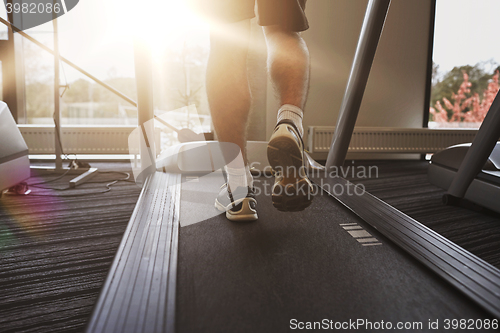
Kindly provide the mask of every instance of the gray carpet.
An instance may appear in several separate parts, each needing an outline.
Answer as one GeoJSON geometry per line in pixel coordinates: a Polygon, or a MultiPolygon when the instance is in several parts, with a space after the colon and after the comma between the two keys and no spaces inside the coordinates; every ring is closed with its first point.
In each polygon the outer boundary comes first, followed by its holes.
{"type": "MultiPolygon", "coordinates": [[[[83,185],[79,189],[66,191],[48,190],[32,187],[33,194],[57,196],[3,196],[0,200],[0,300],[0,332],[82,332],[86,324],[126,227],[140,191],[139,187],[132,183],[120,182],[112,187],[111,192],[100,194],[94,194],[106,190],[105,184],[113,179],[126,177],[121,174],[101,174],[93,178],[91,182],[108,182],[83,185]],[[84,193],[88,195],[73,197],[58,197],[84,193]]],[[[56,188],[66,188],[70,179],[75,176],[66,176],[61,179],[41,186],[56,188]]],[[[124,170],[124,165],[106,164],[101,170],[124,170]]],[[[36,176],[28,180],[32,183],[55,178],[47,176],[36,176]]]]}

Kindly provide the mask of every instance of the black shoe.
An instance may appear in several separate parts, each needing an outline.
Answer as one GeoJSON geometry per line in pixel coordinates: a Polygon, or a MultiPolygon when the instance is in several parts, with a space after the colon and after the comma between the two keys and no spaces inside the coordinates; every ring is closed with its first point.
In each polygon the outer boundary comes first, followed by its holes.
{"type": "Polygon", "coordinates": [[[275,130],[268,144],[267,151],[268,160],[275,173],[275,182],[272,192],[272,200],[273,204],[278,210],[285,211],[300,211],[305,209],[311,204],[313,197],[312,193],[314,189],[306,174],[306,170],[304,162],[304,151],[302,139],[295,125],[290,120],[282,120],[276,125],[275,130]]]}
{"type": "Polygon", "coordinates": [[[257,200],[256,202],[254,189],[249,187],[237,187],[235,191],[231,192],[227,184],[227,183],[221,186],[221,190],[215,201],[215,207],[219,210],[226,213],[227,218],[232,221],[254,221],[258,219],[256,208],[257,200]]]}

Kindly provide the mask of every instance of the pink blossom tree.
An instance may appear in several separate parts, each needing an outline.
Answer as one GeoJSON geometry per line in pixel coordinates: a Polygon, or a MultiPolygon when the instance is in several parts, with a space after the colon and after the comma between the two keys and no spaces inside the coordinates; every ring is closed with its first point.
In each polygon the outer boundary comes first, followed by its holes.
{"type": "Polygon", "coordinates": [[[430,106],[430,113],[432,114],[434,121],[439,123],[458,122],[462,121],[467,122],[482,122],[488,111],[499,89],[499,73],[497,70],[490,81],[489,81],[487,89],[483,92],[483,97],[481,101],[478,92],[469,97],[471,84],[468,75],[464,70],[463,75],[463,81],[457,92],[452,94],[453,103],[446,98],[441,98],[445,106],[441,105],[441,101],[437,101],[434,108],[430,106]],[[451,111],[451,117],[448,116],[448,110],[451,111]]]}

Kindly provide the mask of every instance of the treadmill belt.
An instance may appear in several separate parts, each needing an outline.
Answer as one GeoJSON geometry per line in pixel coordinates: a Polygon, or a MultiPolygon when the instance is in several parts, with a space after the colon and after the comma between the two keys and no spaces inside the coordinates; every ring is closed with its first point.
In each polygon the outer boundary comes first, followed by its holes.
{"type": "MultiPolygon", "coordinates": [[[[213,217],[213,198],[205,197],[206,220],[179,228],[176,324],[177,332],[286,332],[299,322],[314,322],[326,319],[335,322],[346,322],[360,319],[370,323],[390,322],[394,325],[400,322],[422,323],[422,331],[428,331],[429,320],[443,325],[445,319],[467,319],[492,318],[488,314],[426,267],[399,248],[335,200],[324,193],[316,196],[311,206],[303,212],[285,213],[274,209],[269,195],[273,179],[261,177],[256,184],[260,193],[257,197],[259,220],[251,223],[236,223],[228,221],[222,213],[213,217]]],[[[191,187],[181,195],[181,219],[194,205],[200,205],[200,197],[192,183],[191,187]]],[[[201,190],[205,184],[213,186],[215,179],[205,176],[195,180],[201,190]]],[[[362,325],[358,330],[370,330],[362,325]]]]}

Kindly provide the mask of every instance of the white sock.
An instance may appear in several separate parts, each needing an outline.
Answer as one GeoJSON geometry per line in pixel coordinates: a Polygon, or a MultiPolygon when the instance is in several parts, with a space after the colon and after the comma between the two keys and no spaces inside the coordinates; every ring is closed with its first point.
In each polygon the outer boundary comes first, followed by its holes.
{"type": "Polygon", "coordinates": [[[302,109],[294,105],[289,104],[285,104],[278,110],[278,114],[277,119],[278,122],[284,119],[286,119],[290,120],[294,123],[298,130],[301,137],[303,136],[303,124],[302,126],[303,113],[302,109]]]}
{"type": "Polygon", "coordinates": [[[227,179],[229,187],[234,190],[238,187],[253,187],[253,178],[251,174],[248,164],[245,168],[231,168],[226,166],[225,169],[228,179],[227,179]]]}

